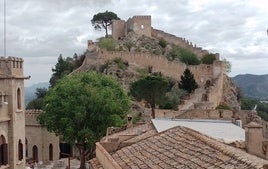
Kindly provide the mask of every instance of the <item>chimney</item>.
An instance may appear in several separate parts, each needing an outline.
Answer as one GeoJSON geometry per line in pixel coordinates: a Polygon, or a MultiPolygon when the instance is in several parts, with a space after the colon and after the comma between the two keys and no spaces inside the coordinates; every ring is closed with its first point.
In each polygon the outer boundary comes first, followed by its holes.
{"type": "Polygon", "coordinates": [[[254,155],[258,156],[262,158],[265,158],[266,154],[267,153],[263,151],[263,145],[264,141],[263,134],[263,129],[262,125],[259,124],[255,122],[250,122],[249,124],[245,125],[245,143],[247,152],[254,155]]]}
{"type": "Polygon", "coordinates": [[[133,117],[130,115],[128,115],[127,118],[127,128],[132,128],[133,126],[133,117]]]}

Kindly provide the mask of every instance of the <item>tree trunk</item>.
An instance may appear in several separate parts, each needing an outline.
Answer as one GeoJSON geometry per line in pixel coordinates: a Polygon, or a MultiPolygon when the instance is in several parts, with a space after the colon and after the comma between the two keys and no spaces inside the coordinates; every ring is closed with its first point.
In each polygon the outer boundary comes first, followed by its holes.
{"type": "Polygon", "coordinates": [[[108,27],[105,28],[106,34],[106,38],[108,38],[108,27]]]}
{"type": "Polygon", "coordinates": [[[86,169],[85,156],[86,152],[84,151],[86,151],[84,147],[82,149],[81,147],[80,154],[80,169],[86,169]]]}
{"type": "Polygon", "coordinates": [[[152,111],[152,115],[151,113],[152,119],[155,119],[155,106],[153,106],[151,107],[152,111]]]}

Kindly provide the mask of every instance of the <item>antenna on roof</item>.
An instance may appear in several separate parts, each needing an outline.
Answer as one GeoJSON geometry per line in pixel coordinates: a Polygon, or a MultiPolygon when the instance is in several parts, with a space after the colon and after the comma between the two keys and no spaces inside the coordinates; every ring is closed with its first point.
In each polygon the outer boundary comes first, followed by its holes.
{"type": "Polygon", "coordinates": [[[4,57],[6,57],[6,0],[4,0],[4,44],[3,42],[4,46],[4,57]]]}

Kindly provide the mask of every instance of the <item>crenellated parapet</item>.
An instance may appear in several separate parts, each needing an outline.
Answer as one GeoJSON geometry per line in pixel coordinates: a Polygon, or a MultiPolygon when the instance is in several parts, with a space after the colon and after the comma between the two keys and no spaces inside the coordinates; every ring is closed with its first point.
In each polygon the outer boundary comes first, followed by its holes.
{"type": "Polygon", "coordinates": [[[25,110],[25,120],[26,126],[41,126],[40,123],[38,123],[37,119],[38,115],[43,111],[39,109],[31,109],[29,110],[25,110]]]}
{"type": "Polygon", "coordinates": [[[22,58],[14,57],[8,56],[10,57],[0,57],[0,78],[11,77],[23,77],[23,62],[24,62],[22,58]]]}
{"type": "MultiPolygon", "coordinates": [[[[209,53],[208,50],[205,50],[200,47],[196,47],[198,46],[195,44],[194,44],[188,40],[184,39],[186,38],[176,37],[176,36],[165,32],[160,30],[154,29],[152,27],[152,37],[154,37],[158,39],[163,39],[169,43],[176,45],[180,47],[185,48],[196,54],[199,58],[202,58],[202,56],[209,53]]],[[[216,57],[218,61],[219,59],[219,54],[216,54],[216,57]]]]}

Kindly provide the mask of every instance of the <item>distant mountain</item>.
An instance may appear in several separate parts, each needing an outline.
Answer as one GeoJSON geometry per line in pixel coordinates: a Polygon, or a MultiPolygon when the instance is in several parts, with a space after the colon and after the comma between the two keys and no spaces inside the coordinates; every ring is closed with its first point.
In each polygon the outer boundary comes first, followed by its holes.
{"type": "Polygon", "coordinates": [[[262,99],[262,100],[266,99],[267,101],[268,97],[268,74],[266,75],[259,75],[245,74],[243,75],[238,75],[232,78],[235,84],[242,89],[242,91],[245,97],[249,97],[257,99],[262,99]]]}
{"type": "Polygon", "coordinates": [[[36,88],[48,88],[49,84],[48,82],[40,82],[42,83],[35,84],[31,86],[27,87],[24,88],[25,104],[25,106],[32,100],[35,98],[35,94],[36,88]]]}

